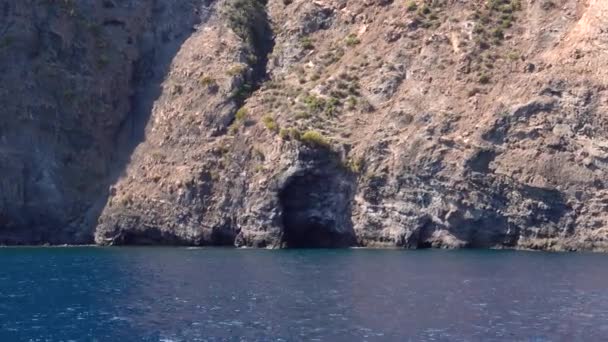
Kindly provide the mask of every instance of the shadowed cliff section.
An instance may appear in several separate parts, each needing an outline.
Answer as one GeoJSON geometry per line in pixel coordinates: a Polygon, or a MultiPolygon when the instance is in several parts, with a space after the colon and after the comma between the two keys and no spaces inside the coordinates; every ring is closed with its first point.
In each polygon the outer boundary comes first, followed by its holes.
{"type": "Polygon", "coordinates": [[[170,2],[129,0],[120,2],[42,1],[0,1],[0,71],[0,101],[4,107],[0,119],[0,152],[2,180],[0,184],[0,244],[80,244],[93,242],[93,231],[109,184],[113,183],[128,159],[134,145],[143,138],[140,127],[145,124],[160,81],[166,73],[172,57],[200,19],[200,2],[185,0],[170,2]],[[134,94],[134,89],[146,82],[146,95],[134,94]]]}
{"type": "Polygon", "coordinates": [[[160,96],[155,100],[151,112],[151,118],[145,128],[146,138],[136,149],[125,172],[115,184],[100,218],[96,233],[96,243],[104,244],[233,245],[239,228],[234,225],[236,212],[223,206],[239,206],[238,199],[244,193],[231,194],[244,184],[237,176],[229,180],[240,180],[238,185],[226,185],[214,168],[227,166],[226,146],[232,138],[228,133],[247,123],[246,113],[236,113],[265,79],[268,56],[273,47],[273,36],[264,2],[255,0],[226,0],[215,2],[209,19],[182,46],[172,62],[168,75],[162,80],[160,96]],[[224,198],[216,195],[225,192],[224,198]]]}
{"type": "MultiPolygon", "coordinates": [[[[267,71],[269,56],[273,50],[274,46],[274,39],[272,30],[266,9],[267,0],[228,0],[222,8],[221,12],[227,23],[234,33],[242,39],[243,43],[243,50],[245,62],[249,68],[243,75],[244,82],[231,94],[232,100],[234,101],[236,108],[241,108],[247,99],[255,91],[267,80],[267,71]]],[[[233,125],[236,115],[232,119],[228,126],[233,125]]]]}
{"type": "Polygon", "coordinates": [[[154,103],[158,100],[163,90],[162,84],[171,69],[171,63],[186,40],[197,30],[197,26],[204,27],[205,23],[211,16],[211,5],[214,0],[188,0],[172,5],[162,1],[157,1],[152,11],[153,15],[151,29],[142,36],[139,49],[141,57],[136,61],[132,77],[133,91],[130,97],[132,105],[130,113],[122,124],[121,130],[117,137],[125,149],[118,149],[116,153],[124,157],[129,157],[137,145],[145,140],[145,129],[154,107],[154,103]]]}
{"type": "MultiPolygon", "coordinates": [[[[97,200],[90,217],[94,219],[91,224],[94,230],[115,184],[122,177],[132,158],[133,153],[138,145],[146,140],[146,128],[154,109],[155,104],[163,93],[163,83],[171,70],[171,66],[175,57],[187,40],[211,18],[213,0],[184,0],[171,3],[157,0],[151,11],[152,16],[150,30],[144,33],[139,41],[140,58],[135,62],[132,77],[133,90],[129,95],[131,106],[129,114],[121,124],[115,136],[116,147],[114,161],[114,171],[110,180],[106,183],[110,190],[97,200]]],[[[139,244],[172,244],[177,238],[159,231],[151,234],[139,244]]],[[[136,233],[135,236],[124,236],[124,244],[136,244],[138,240],[136,233]]],[[[136,220],[131,222],[132,226],[138,224],[136,220]]],[[[94,242],[93,233],[90,241],[94,242]]]]}

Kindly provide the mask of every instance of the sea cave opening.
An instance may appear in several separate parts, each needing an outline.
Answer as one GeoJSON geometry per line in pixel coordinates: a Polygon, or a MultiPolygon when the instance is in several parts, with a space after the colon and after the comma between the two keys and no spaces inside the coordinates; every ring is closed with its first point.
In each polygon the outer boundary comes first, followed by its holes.
{"type": "Polygon", "coordinates": [[[352,246],[357,242],[351,222],[350,198],[352,193],[351,185],[338,174],[315,174],[307,173],[292,177],[281,190],[279,198],[282,209],[283,245],[287,248],[339,248],[352,246]]]}

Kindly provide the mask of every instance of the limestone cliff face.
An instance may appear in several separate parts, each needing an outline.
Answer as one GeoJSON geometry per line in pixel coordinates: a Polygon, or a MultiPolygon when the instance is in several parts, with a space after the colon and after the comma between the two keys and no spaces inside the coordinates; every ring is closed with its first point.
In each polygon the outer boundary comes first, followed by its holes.
{"type": "Polygon", "coordinates": [[[0,243],[91,242],[102,244],[166,244],[274,247],[334,247],[355,246],[531,248],[553,250],[608,250],[608,227],[606,178],[608,149],[607,87],[608,4],[598,0],[515,1],[385,1],[225,0],[209,2],[185,1],[170,2],[106,1],[47,3],[25,6],[1,1],[2,15],[16,23],[0,29],[0,40],[11,37],[0,51],[0,101],[5,105],[0,120],[0,243]],[[60,75],[46,76],[45,69],[53,69],[60,75]]]}

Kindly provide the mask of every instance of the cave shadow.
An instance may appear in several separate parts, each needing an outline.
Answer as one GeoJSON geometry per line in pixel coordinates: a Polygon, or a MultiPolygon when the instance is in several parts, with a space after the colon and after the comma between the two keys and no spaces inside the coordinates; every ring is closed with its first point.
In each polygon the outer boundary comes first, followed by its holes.
{"type": "Polygon", "coordinates": [[[357,245],[357,238],[353,227],[352,216],[352,203],[356,189],[356,182],[352,174],[343,167],[331,154],[324,151],[311,151],[306,157],[305,166],[299,169],[289,177],[281,188],[278,194],[281,212],[282,245],[287,248],[345,248],[357,245]]]}

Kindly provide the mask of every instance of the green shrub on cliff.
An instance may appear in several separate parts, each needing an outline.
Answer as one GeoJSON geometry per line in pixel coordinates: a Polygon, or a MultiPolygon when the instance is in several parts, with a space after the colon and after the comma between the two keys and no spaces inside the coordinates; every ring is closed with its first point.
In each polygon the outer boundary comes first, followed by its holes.
{"type": "Polygon", "coordinates": [[[279,131],[279,127],[277,123],[273,117],[267,115],[262,118],[262,121],[266,128],[271,131],[276,133],[277,132],[279,131]]]}
{"type": "Polygon", "coordinates": [[[342,163],[343,167],[349,171],[354,174],[360,174],[362,171],[364,166],[364,162],[365,162],[364,158],[362,156],[360,157],[355,157],[345,160],[342,161],[342,163]]]}
{"type": "Polygon", "coordinates": [[[214,85],[217,84],[215,79],[209,76],[202,76],[200,79],[200,83],[205,87],[209,87],[214,85]]]}
{"type": "Polygon", "coordinates": [[[345,42],[348,47],[351,47],[357,45],[361,43],[360,39],[354,34],[350,34],[345,38],[345,42]]]}
{"type": "Polygon", "coordinates": [[[320,133],[316,131],[310,130],[308,130],[301,135],[300,140],[302,142],[307,145],[314,147],[330,148],[330,144],[328,140],[320,133]]]}
{"type": "Polygon", "coordinates": [[[306,50],[313,50],[314,48],[314,44],[311,38],[309,37],[305,37],[300,40],[303,49],[306,50]]]}
{"type": "Polygon", "coordinates": [[[289,140],[293,139],[295,140],[299,140],[301,136],[301,132],[296,128],[281,128],[279,134],[280,137],[284,140],[289,140]]]}
{"type": "Polygon", "coordinates": [[[235,117],[235,121],[240,122],[245,121],[246,117],[247,119],[248,114],[247,110],[243,107],[236,112],[235,117]]]}

